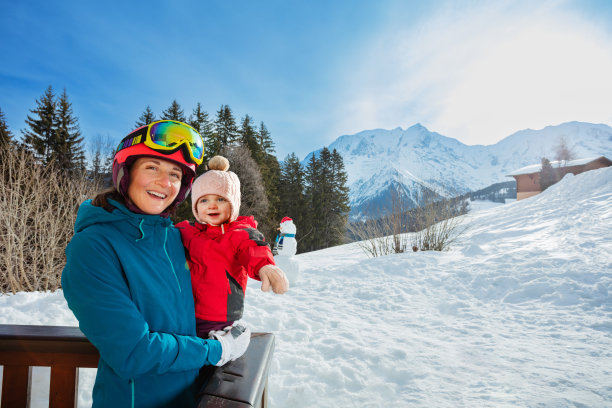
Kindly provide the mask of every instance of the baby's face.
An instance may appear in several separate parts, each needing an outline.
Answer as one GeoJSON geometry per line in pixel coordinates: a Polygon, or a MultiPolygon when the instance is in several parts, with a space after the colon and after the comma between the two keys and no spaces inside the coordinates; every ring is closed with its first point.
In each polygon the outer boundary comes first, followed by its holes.
{"type": "Polygon", "coordinates": [[[215,226],[219,226],[228,220],[231,214],[231,205],[229,201],[222,197],[214,194],[208,194],[199,198],[196,207],[199,218],[201,222],[215,226]]]}

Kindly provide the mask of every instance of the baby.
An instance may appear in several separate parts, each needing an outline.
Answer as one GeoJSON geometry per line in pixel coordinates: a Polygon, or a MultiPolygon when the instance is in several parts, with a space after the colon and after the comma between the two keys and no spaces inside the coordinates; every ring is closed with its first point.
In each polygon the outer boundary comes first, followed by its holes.
{"type": "Polygon", "coordinates": [[[248,276],[262,282],[261,291],[267,291],[271,288],[277,294],[285,293],[288,289],[289,283],[283,271],[275,265],[271,250],[262,233],[257,230],[257,223],[253,216],[238,216],[241,202],[240,189],[240,182],[236,174],[229,170],[229,161],[221,156],[215,156],[208,163],[208,171],[197,178],[192,187],[192,209],[196,222],[183,221],[178,224],[186,250],[191,273],[192,287],[195,304],[196,323],[198,336],[208,338],[209,332],[223,329],[242,317],[248,276]]]}

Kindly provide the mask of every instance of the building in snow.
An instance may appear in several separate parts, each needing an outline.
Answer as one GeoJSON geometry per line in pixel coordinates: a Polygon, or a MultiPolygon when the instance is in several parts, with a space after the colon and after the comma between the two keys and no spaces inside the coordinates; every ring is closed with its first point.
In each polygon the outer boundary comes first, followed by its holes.
{"type": "MultiPolygon", "coordinates": [[[[516,181],[517,200],[528,198],[541,192],[540,179],[540,175],[542,167],[541,164],[534,164],[518,169],[507,175],[509,177],[514,177],[516,181]]],[[[575,175],[587,171],[605,167],[612,166],[612,161],[603,156],[567,161],[552,161],[551,165],[556,172],[557,180],[561,180],[566,174],[571,173],[575,175]]]]}

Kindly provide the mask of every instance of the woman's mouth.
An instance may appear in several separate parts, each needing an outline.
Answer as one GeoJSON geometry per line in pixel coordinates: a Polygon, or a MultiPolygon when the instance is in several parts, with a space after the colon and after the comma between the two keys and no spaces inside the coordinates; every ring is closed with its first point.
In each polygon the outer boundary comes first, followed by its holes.
{"type": "Polygon", "coordinates": [[[161,199],[164,199],[168,196],[165,194],[154,191],[147,191],[148,194],[154,197],[161,199]]]}

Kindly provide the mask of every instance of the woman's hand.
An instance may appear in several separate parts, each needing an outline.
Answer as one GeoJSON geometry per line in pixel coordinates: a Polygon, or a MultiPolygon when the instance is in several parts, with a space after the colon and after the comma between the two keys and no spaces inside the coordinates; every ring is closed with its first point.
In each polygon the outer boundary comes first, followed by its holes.
{"type": "Polygon", "coordinates": [[[275,294],[281,294],[286,293],[289,287],[289,283],[283,271],[278,266],[272,265],[265,265],[260,269],[258,273],[262,283],[261,288],[262,291],[269,291],[270,287],[271,287],[275,294]]]}
{"type": "Polygon", "coordinates": [[[236,322],[231,326],[226,327],[222,330],[209,332],[209,338],[220,341],[222,348],[222,354],[220,359],[214,366],[221,366],[242,356],[246,351],[250,342],[251,333],[249,328],[241,322],[236,322]]]}

